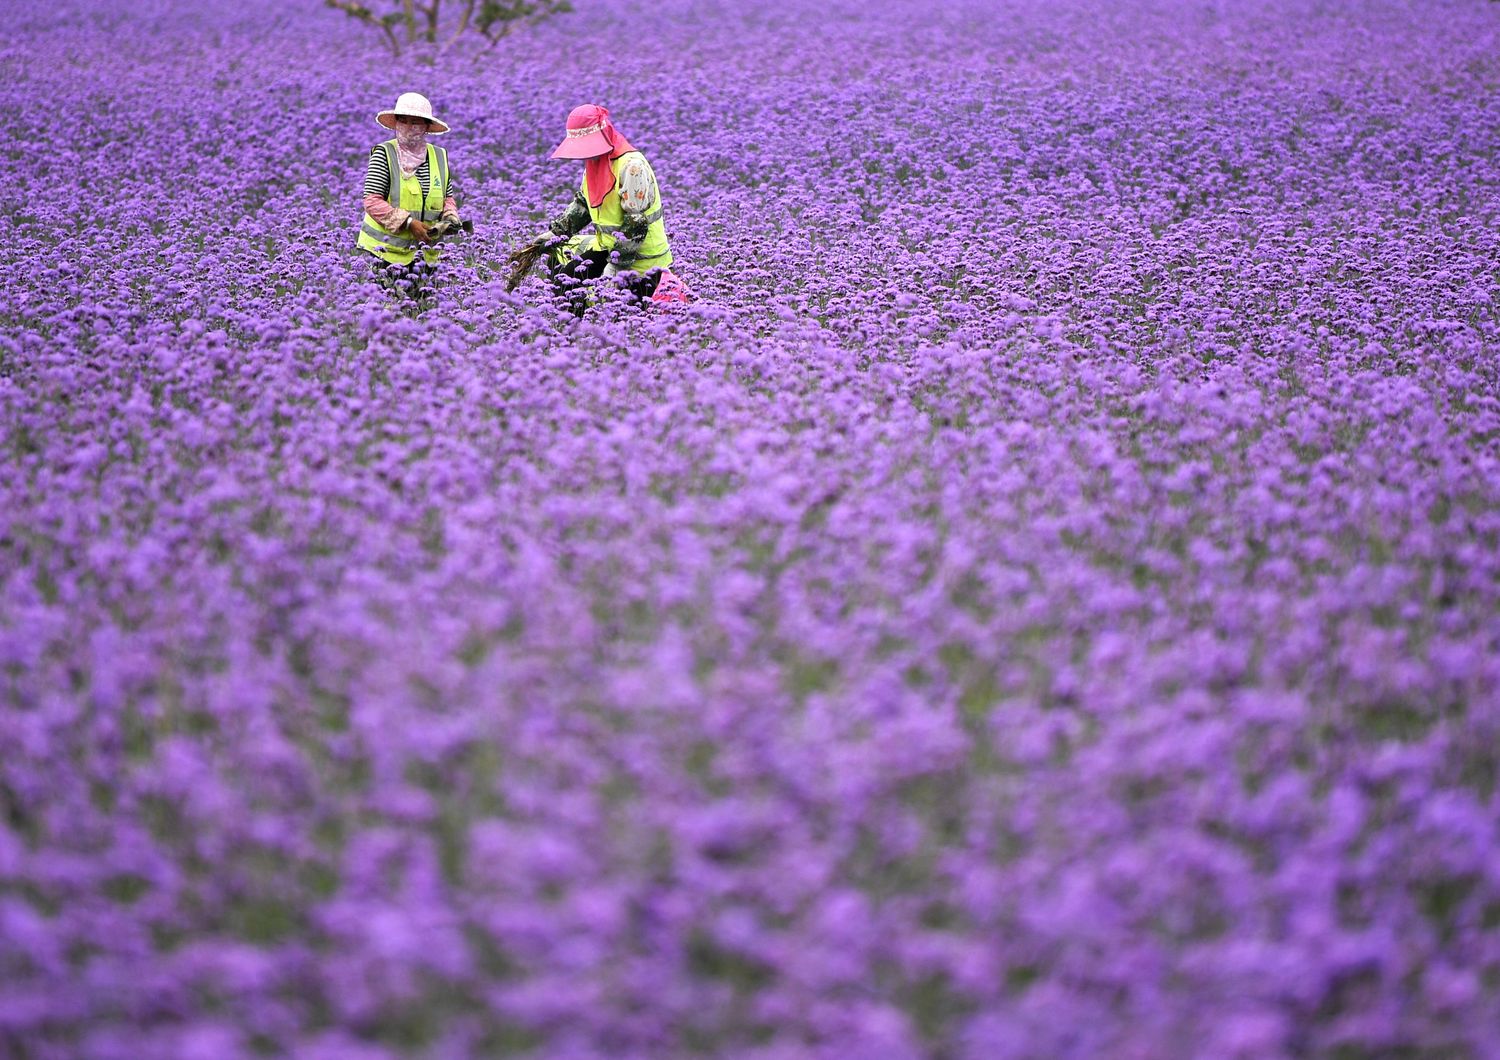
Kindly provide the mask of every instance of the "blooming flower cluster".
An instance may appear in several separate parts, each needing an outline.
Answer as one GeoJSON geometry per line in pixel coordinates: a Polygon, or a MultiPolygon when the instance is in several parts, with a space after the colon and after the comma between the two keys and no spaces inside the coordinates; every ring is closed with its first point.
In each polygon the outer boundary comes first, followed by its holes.
{"type": "Polygon", "coordinates": [[[598,0],[483,57],[401,65],[321,4],[74,3],[12,10],[0,50],[8,196],[0,372],[0,1054],[29,1058],[828,1056],[832,1057],[1494,1057],[1500,1020],[1500,292],[1500,5],[1472,0],[1162,0],[1113,6],[1082,0],[790,0],[776,5],[598,0]],[[504,292],[505,253],[567,201],[578,167],[546,159],[571,105],[603,102],[658,173],[674,255],[696,301],[642,312],[606,285],[581,321],[535,280],[504,292]],[[406,89],[432,97],[478,232],[445,252],[434,309],[414,315],[379,288],[353,244],[373,113],[406,89]]]}

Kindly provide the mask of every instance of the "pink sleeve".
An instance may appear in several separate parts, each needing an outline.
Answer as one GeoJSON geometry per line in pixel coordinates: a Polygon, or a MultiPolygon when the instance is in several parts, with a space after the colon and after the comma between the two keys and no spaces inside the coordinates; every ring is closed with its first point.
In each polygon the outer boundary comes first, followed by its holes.
{"type": "Polygon", "coordinates": [[[458,213],[456,201],[451,195],[445,198],[441,213],[445,216],[450,215],[457,217],[458,213]]]}
{"type": "Polygon", "coordinates": [[[368,194],[363,197],[364,211],[374,220],[389,232],[397,232],[405,223],[410,212],[393,206],[380,195],[368,194]]]}

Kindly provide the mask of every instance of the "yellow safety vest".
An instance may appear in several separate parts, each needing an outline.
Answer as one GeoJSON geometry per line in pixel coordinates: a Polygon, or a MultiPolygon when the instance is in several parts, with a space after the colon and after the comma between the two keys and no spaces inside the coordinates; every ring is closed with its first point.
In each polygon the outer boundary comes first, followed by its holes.
{"type": "MultiPolygon", "coordinates": [[[[606,251],[614,247],[616,240],[615,234],[623,225],[624,215],[619,198],[620,171],[632,156],[639,156],[640,152],[629,152],[611,161],[616,183],[598,207],[589,206],[590,217],[594,227],[594,237],[589,249],[606,251]]],[[[660,190],[658,186],[656,202],[650,205],[646,215],[650,225],[638,255],[628,267],[641,272],[670,266],[672,260],[664,225],[660,190]]],[[[586,169],[581,187],[585,202],[589,202],[587,174],[586,169]]]]}
{"type": "MultiPolygon", "coordinates": [[[[414,175],[403,178],[400,171],[395,140],[391,139],[378,146],[385,151],[390,175],[386,199],[392,205],[408,211],[415,217],[429,224],[438,221],[447,195],[448,171],[446,151],[429,143],[426,147],[430,178],[428,192],[424,203],[419,179],[414,175]]],[[[363,218],[358,239],[359,247],[388,262],[409,264],[415,257],[414,240],[405,233],[389,233],[366,213],[363,218]]],[[[423,258],[429,263],[436,263],[441,252],[437,246],[423,246],[423,258]]]]}

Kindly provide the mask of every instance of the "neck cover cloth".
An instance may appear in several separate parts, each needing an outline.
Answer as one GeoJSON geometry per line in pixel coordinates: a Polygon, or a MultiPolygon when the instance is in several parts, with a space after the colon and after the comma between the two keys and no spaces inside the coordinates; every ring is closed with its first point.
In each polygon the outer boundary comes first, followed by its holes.
{"type": "Polygon", "coordinates": [[[409,176],[418,168],[426,157],[425,149],[429,130],[425,127],[413,129],[399,125],[395,128],[398,153],[398,160],[404,176],[409,176]]]}
{"type": "Polygon", "coordinates": [[[597,209],[616,184],[610,161],[635,150],[626,138],[612,125],[607,108],[590,103],[572,109],[568,117],[566,138],[552,154],[553,158],[585,158],[589,205],[597,209]]]}

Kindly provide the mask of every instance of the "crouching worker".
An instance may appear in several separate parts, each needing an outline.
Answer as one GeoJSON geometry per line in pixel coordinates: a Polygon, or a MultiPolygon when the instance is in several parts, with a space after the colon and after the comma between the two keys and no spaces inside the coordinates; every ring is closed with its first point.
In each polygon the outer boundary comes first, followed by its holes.
{"type": "Polygon", "coordinates": [[[582,313],[587,299],[577,286],[581,280],[615,276],[636,300],[646,300],[656,293],[664,271],[673,261],[665,229],[661,200],[655,176],[645,157],[615,128],[605,107],[589,104],[573,108],[567,119],[566,136],[550,157],[585,160],[582,182],[568,207],[550,222],[548,235],[538,238],[556,244],[548,261],[554,282],[570,291],[575,312],[582,313]],[[591,224],[593,233],[580,233],[591,224]]]}
{"type": "Polygon", "coordinates": [[[455,183],[445,150],[428,142],[428,137],[447,133],[451,127],[433,117],[431,103],[422,95],[411,92],[402,94],[392,109],[380,111],[375,120],[396,135],[371,150],[364,186],[364,213],[357,245],[373,257],[378,278],[386,289],[400,291],[413,299],[418,309],[431,303],[433,274],[440,256],[435,231],[459,224],[455,183]]]}

